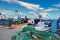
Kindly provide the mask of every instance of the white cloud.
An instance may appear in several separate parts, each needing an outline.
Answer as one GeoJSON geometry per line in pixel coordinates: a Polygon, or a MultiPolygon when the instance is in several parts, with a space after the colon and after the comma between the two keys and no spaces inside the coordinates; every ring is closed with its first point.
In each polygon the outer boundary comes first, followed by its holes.
{"type": "Polygon", "coordinates": [[[8,12],[6,10],[2,10],[0,11],[2,14],[6,14],[8,12]]]}
{"type": "Polygon", "coordinates": [[[1,0],[3,1],[10,2],[15,2],[19,0],[1,0]]]}
{"type": "Polygon", "coordinates": [[[38,10],[40,5],[28,3],[20,1],[17,1],[18,4],[25,7],[29,9],[31,9],[36,10],[34,9],[38,10]]]}
{"type": "Polygon", "coordinates": [[[33,19],[37,18],[38,19],[39,18],[37,14],[35,12],[31,11],[28,13],[30,14],[30,18],[34,18],[33,19]]]}
{"type": "Polygon", "coordinates": [[[51,8],[47,9],[44,11],[48,11],[46,12],[51,11],[54,9],[49,9],[51,8]]]}
{"type": "Polygon", "coordinates": [[[48,13],[41,13],[39,14],[43,16],[43,17],[47,17],[48,13]]]}
{"type": "Polygon", "coordinates": [[[43,10],[45,8],[40,8],[38,9],[43,10]]]}
{"type": "Polygon", "coordinates": [[[2,14],[6,14],[10,12],[14,12],[12,11],[4,10],[0,10],[0,11],[2,14]]]}
{"type": "Polygon", "coordinates": [[[36,13],[32,11],[28,13],[30,13],[30,15],[34,15],[36,13]]]}
{"type": "Polygon", "coordinates": [[[34,12],[30,11],[32,12],[28,12],[31,14],[31,18],[39,18],[39,15],[42,15],[42,19],[50,19],[49,15],[50,16],[49,14],[45,12],[41,12],[38,14],[34,12]]]}
{"type": "Polygon", "coordinates": [[[8,3],[14,2],[20,5],[21,6],[23,6],[28,9],[39,10],[40,9],[41,10],[45,8],[40,8],[40,5],[36,4],[33,4],[24,2],[17,0],[2,0],[8,2],[10,2],[8,3]]]}
{"type": "Polygon", "coordinates": [[[47,12],[48,12],[56,10],[59,10],[56,8],[49,8],[42,11],[47,12]]]}
{"type": "Polygon", "coordinates": [[[59,7],[60,7],[60,3],[56,4],[52,6],[59,7]]]}

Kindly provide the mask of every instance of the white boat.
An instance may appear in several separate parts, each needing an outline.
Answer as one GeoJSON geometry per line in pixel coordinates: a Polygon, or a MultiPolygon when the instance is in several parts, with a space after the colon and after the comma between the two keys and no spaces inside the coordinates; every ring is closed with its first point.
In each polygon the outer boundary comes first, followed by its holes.
{"type": "MultiPolygon", "coordinates": [[[[51,27],[47,27],[50,25],[46,25],[44,21],[42,21],[43,17],[42,19],[42,15],[38,15],[39,18],[37,18],[41,21],[38,21],[36,25],[35,20],[36,20],[38,19],[34,18],[28,21],[29,22],[33,25],[33,23],[36,30],[45,31],[50,31],[51,27]]],[[[51,18],[47,15],[45,16],[50,18],[49,19],[51,18]]]]}

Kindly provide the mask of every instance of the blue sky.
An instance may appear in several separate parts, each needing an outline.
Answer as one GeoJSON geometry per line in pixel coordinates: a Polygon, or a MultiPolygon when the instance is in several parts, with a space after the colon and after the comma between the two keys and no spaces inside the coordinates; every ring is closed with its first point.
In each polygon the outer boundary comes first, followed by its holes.
{"type": "MultiPolygon", "coordinates": [[[[0,10],[3,11],[3,10],[7,11],[11,11],[13,12],[9,14],[11,14],[15,15],[13,11],[16,10],[17,10],[21,11],[24,15],[29,16],[30,14],[29,13],[33,12],[31,13],[36,12],[43,13],[42,10],[43,11],[49,14],[50,17],[56,19],[60,17],[60,0],[0,0],[0,10]],[[39,10],[40,10],[40,12],[39,12],[39,10]]],[[[8,13],[10,12],[6,12],[8,13]]]]}

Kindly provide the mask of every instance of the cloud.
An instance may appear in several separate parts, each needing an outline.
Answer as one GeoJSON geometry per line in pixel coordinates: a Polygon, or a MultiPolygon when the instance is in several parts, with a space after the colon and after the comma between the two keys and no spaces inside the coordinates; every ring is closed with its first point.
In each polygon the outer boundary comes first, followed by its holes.
{"type": "Polygon", "coordinates": [[[37,19],[36,18],[38,19],[39,18],[36,12],[31,11],[29,12],[30,16],[29,18],[37,19]]]}
{"type": "Polygon", "coordinates": [[[12,11],[4,10],[0,10],[0,13],[5,14],[9,13],[10,12],[14,12],[12,11]]]}
{"type": "Polygon", "coordinates": [[[59,7],[60,7],[60,3],[56,4],[52,6],[59,7]]]}
{"type": "Polygon", "coordinates": [[[41,13],[39,14],[43,16],[43,17],[47,17],[48,13],[41,13]]]}
{"type": "Polygon", "coordinates": [[[38,10],[40,5],[28,3],[20,1],[17,1],[18,4],[25,7],[29,9],[31,9],[36,10],[34,9],[38,10]]]}
{"type": "Polygon", "coordinates": [[[38,9],[43,10],[45,8],[40,8],[38,9]]]}
{"type": "Polygon", "coordinates": [[[30,15],[34,15],[36,13],[32,11],[29,12],[30,15]]]}
{"type": "Polygon", "coordinates": [[[42,19],[50,19],[49,14],[45,12],[39,12],[39,14],[36,13],[32,11],[29,12],[31,16],[29,17],[33,18],[31,17],[35,18],[39,18],[39,15],[42,15],[42,19]]]}
{"type": "Polygon", "coordinates": [[[44,10],[46,11],[49,12],[47,11],[52,11],[54,9],[49,8],[49,9],[44,10]]]}
{"type": "Polygon", "coordinates": [[[19,0],[1,0],[3,1],[10,2],[15,2],[19,0]]]}
{"type": "Polygon", "coordinates": [[[2,14],[6,14],[8,12],[5,10],[0,10],[0,11],[2,14]]]}
{"type": "Polygon", "coordinates": [[[21,6],[22,6],[28,9],[35,10],[41,10],[45,8],[40,8],[40,5],[36,4],[27,3],[22,1],[16,0],[2,0],[8,2],[10,2],[8,3],[14,2],[20,5],[21,6]]]}
{"type": "Polygon", "coordinates": [[[43,10],[44,12],[48,12],[56,10],[59,10],[56,8],[48,8],[43,10]]]}

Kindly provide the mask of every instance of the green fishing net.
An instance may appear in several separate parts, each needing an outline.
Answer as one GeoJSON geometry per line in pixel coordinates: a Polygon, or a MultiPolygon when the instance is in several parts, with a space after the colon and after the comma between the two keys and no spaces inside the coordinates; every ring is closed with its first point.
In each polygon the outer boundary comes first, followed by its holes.
{"type": "Polygon", "coordinates": [[[23,30],[16,35],[12,36],[11,40],[60,40],[58,37],[50,33],[43,31],[39,31],[35,30],[35,28],[31,26],[26,26],[28,27],[23,28],[23,30]]]}

